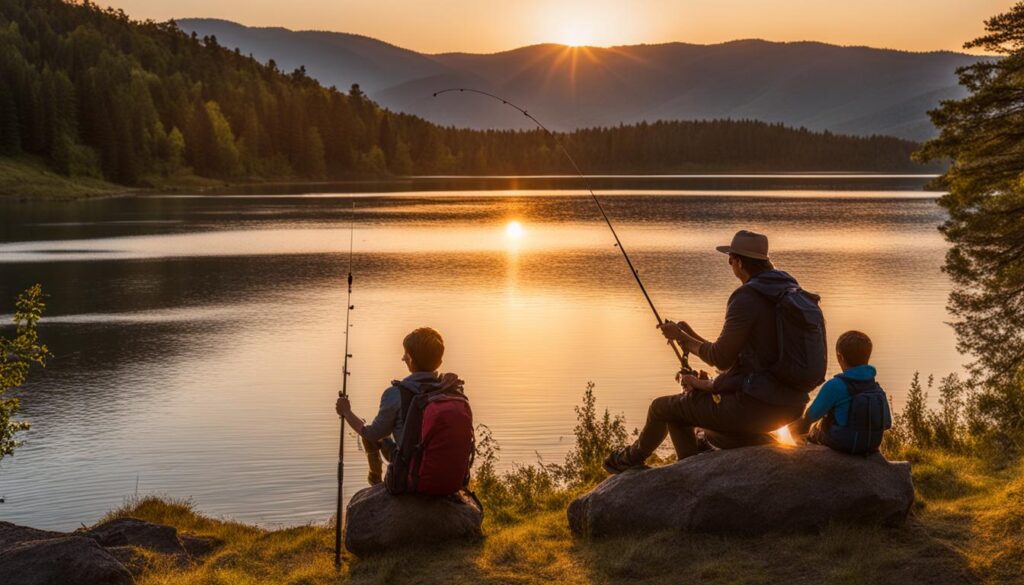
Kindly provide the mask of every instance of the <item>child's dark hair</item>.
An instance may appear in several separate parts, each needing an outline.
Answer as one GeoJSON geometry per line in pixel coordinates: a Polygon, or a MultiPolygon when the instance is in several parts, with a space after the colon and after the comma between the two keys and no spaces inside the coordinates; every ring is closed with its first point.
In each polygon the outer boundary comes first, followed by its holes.
{"type": "Polygon", "coordinates": [[[836,351],[843,356],[848,366],[854,367],[867,364],[870,359],[873,347],[871,339],[864,333],[856,330],[852,330],[844,333],[839,337],[836,343],[836,351]]]}
{"type": "Polygon", "coordinates": [[[440,366],[444,352],[444,344],[441,335],[434,329],[427,327],[422,327],[414,330],[403,339],[403,347],[412,359],[413,364],[418,371],[434,371],[440,366]]]}

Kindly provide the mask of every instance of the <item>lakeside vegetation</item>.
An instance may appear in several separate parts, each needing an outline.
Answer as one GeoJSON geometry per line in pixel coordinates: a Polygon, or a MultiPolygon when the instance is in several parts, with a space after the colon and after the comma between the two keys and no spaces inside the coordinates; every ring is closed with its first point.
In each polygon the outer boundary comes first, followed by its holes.
{"type": "MultiPolygon", "coordinates": [[[[311,180],[417,174],[528,174],[565,173],[569,168],[555,141],[540,131],[476,131],[437,126],[417,117],[383,110],[354,85],[346,92],[321,86],[301,68],[291,72],[280,71],[272,60],[265,64],[220,45],[215,37],[186,36],[173,22],[134,21],[122,11],[62,0],[0,0],[0,157],[32,156],[69,181],[71,192],[88,194],[104,190],[105,182],[131,186],[155,186],[193,176],[232,181],[268,179],[311,180]]],[[[584,169],[591,172],[794,171],[938,171],[943,163],[926,166],[911,162],[916,143],[885,136],[852,137],[748,120],[658,122],[581,130],[559,136],[584,169]]],[[[24,193],[62,186],[50,176],[28,174],[7,162],[0,170],[0,193],[17,192],[17,176],[28,180],[24,193]]]]}
{"type": "MultiPolygon", "coordinates": [[[[746,538],[664,532],[626,538],[582,539],[571,536],[565,514],[567,503],[602,479],[595,473],[605,452],[627,438],[622,420],[597,409],[592,389],[588,388],[578,412],[575,447],[560,465],[537,464],[520,466],[501,474],[494,472],[496,451],[493,438],[485,432],[475,486],[487,507],[483,541],[446,545],[443,554],[432,548],[408,549],[360,560],[346,553],[342,582],[359,583],[612,583],[624,581],[655,584],[681,582],[744,584],[790,582],[819,582],[853,584],[916,582],[941,583],[1016,583],[1024,567],[1024,468],[1019,459],[987,459],[976,455],[975,438],[962,432],[954,437],[965,449],[945,449],[928,442],[941,433],[934,424],[952,411],[922,409],[924,423],[916,429],[911,421],[920,405],[909,405],[899,420],[902,445],[888,444],[890,458],[911,460],[917,500],[907,525],[893,529],[832,526],[819,535],[771,535],[746,538]]],[[[147,555],[147,568],[139,580],[140,585],[230,585],[246,583],[336,583],[340,579],[332,564],[333,531],[330,526],[306,526],[272,531],[201,515],[187,503],[146,498],[111,513],[106,519],[129,516],[176,527],[184,532],[214,539],[221,544],[193,567],[183,567],[160,555],[147,555]]],[[[966,400],[955,412],[959,429],[966,429],[966,400]]]]}

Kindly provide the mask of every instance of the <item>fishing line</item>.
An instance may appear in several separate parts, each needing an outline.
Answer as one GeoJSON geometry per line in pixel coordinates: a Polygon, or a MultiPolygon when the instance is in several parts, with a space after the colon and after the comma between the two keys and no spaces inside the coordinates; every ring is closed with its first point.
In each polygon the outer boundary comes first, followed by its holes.
{"type": "MultiPolygon", "coordinates": [[[[498,101],[518,111],[533,122],[551,138],[569,161],[578,176],[584,183],[588,191],[600,212],[615,241],[615,246],[619,249],[644,297],[656,319],[659,325],[668,322],[662,319],[636,269],[621,241],[601,202],[591,187],[589,181],[582,172],[574,159],[555,134],[525,109],[501,97],[485,91],[468,88],[449,88],[433,93],[434,97],[451,92],[468,92],[482,95],[498,101]]],[[[682,373],[695,373],[688,363],[688,352],[683,349],[672,340],[668,341],[680,363],[682,373]]]]}

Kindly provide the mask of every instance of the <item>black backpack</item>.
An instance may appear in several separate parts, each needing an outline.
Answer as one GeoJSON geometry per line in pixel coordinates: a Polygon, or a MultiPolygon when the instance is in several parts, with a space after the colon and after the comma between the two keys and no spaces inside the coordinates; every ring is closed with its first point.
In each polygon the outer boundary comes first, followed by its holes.
{"type": "Polygon", "coordinates": [[[889,404],[885,392],[875,380],[857,380],[840,375],[839,377],[846,383],[847,391],[851,398],[848,423],[845,427],[837,425],[830,415],[824,422],[826,427],[822,436],[822,442],[834,449],[852,454],[868,455],[877,452],[881,444],[884,432],[891,427],[891,416],[889,404]]]}
{"type": "Polygon", "coordinates": [[[756,282],[751,282],[752,288],[773,302],[775,306],[778,347],[778,360],[766,369],[782,385],[804,393],[809,393],[824,381],[827,368],[827,347],[825,321],[819,305],[820,296],[806,291],[795,285],[771,294],[760,288],[756,282]]]}

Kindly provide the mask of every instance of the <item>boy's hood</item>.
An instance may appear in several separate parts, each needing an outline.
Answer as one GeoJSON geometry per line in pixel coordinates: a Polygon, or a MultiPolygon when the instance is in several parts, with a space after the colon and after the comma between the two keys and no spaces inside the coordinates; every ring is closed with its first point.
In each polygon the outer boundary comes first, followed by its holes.
{"type": "Polygon", "coordinates": [[[395,383],[401,385],[412,391],[417,393],[424,389],[424,386],[431,386],[437,388],[446,388],[461,389],[464,383],[456,374],[452,373],[437,374],[436,372],[414,372],[402,380],[395,383]]]}
{"type": "Polygon", "coordinates": [[[864,381],[873,379],[875,377],[877,372],[875,367],[869,364],[863,364],[865,365],[856,366],[846,370],[841,374],[844,376],[856,380],[862,380],[864,381]]]}

